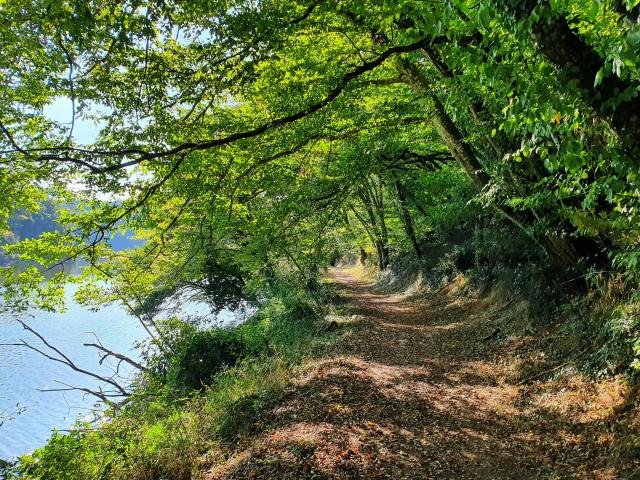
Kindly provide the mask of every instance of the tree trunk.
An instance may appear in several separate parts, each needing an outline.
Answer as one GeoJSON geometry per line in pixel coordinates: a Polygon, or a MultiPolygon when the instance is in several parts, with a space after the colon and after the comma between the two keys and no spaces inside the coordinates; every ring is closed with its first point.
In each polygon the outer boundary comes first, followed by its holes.
{"type": "Polygon", "coordinates": [[[416,237],[412,218],[411,217],[406,196],[403,188],[398,179],[394,178],[394,184],[398,200],[399,210],[407,236],[412,244],[415,253],[418,258],[422,257],[422,251],[416,237]]]}
{"type": "Polygon", "coordinates": [[[359,260],[360,264],[364,266],[366,262],[368,256],[366,251],[361,247],[359,247],[360,253],[359,260]]]}
{"type": "MultiPolygon", "coordinates": [[[[475,125],[481,129],[481,133],[494,152],[498,157],[502,157],[502,151],[491,136],[482,128],[482,122],[480,114],[484,109],[483,105],[474,99],[469,99],[469,103],[468,107],[470,118],[475,125]]],[[[426,45],[422,50],[423,55],[429,60],[439,73],[442,79],[458,81],[455,74],[444,60],[436,49],[426,45]]],[[[495,132],[499,131],[496,125],[495,132]]]]}
{"type": "MultiPolygon", "coordinates": [[[[357,193],[367,213],[371,227],[367,228],[365,220],[355,213],[367,231],[376,249],[378,258],[378,263],[380,270],[385,270],[389,263],[389,254],[386,231],[386,223],[381,223],[376,215],[374,200],[372,199],[370,190],[363,188],[357,193]]],[[[381,219],[384,221],[384,217],[381,219]]]]}
{"type": "MultiPolygon", "coordinates": [[[[446,112],[443,104],[432,91],[430,83],[420,70],[409,60],[402,58],[398,58],[396,64],[399,71],[404,77],[406,82],[418,92],[430,99],[434,108],[432,123],[438,132],[441,139],[453,157],[465,170],[477,188],[481,190],[489,184],[491,178],[484,170],[470,146],[466,143],[460,131],[446,112]]],[[[563,270],[576,265],[582,249],[574,247],[575,242],[568,238],[547,237],[541,240],[529,233],[527,226],[536,223],[532,215],[525,212],[511,212],[505,206],[492,205],[496,212],[515,225],[538,244],[547,254],[555,267],[563,270]]],[[[370,29],[372,37],[376,43],[387,43],[388,39],[384,33],[370,29]]],[[[353,13],[345,12],[346,16],[356,24],[369,28],[353,13]]],[[[509,0],[515,4],[521,1],[537,4],[537,0],[509,0]]]]}
{"type": "Polygon", "coordinates": [[[432,122],[439,134],[443,142],[447,147],[454,159],[460,163],[476,186],[481,190],[489,183],[490,179],[489,175],[485,172],[470,147],[464,140],[461,133],[446,112],[444,107],[435,94],[431,93],[430,83],[424,76],[416,66],[407,60],[401,59],[398,62],[399,69],[406,77],[409,84],[417,91],[424,94],[426,92],[434,107],[434,115],[432,122]]]}
{"type": "MultiPolygon", "coordinates": [[[[482,168],[471,148],[464,140],[460,132],[446,112],[443,105],[433,93],[427,93],[434,105],[435,113],[432,121],[434,126],[453,157],[462,165],[478,189],[482,190],[490,181],[490,177],[482,168]]],[[[565,238],[547,237],[541,240],[529,234],[527,227],[535,222],[535,218],[525,212],[516,212],[508,211],[506,207],[494,205],[495,211],[528,235],[548,254],[553,266],[560,270],[565,270],[575,265],[579,257],[578,253],[572,244],[571,240],[565,238]]],[[[430,92],[430,85],[428,81],[416,66],[405,60],[401,60],[398,66],[407,77],[408,82],[419,92],[430,92]]]]}
{"type": "Polygon", "coordinates": [[[381,248],[383,255],[383,260],[382,262],[383,266],[382,270],[386,269],[389,265],[389,250],[388,231],[386,222],[385,215],[384,205],[382,199],[382,192],[380,192],[379,198],[376,199],[376,210],[378,215],[378,219],[380,227],[381,239],[381,248]]]}

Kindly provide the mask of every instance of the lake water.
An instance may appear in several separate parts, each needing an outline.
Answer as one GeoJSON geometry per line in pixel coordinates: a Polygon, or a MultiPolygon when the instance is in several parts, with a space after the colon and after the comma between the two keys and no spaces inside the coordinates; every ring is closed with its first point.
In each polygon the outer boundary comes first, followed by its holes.
{"type": "MultiPolygon", "coordinates": [[[[22,346],[0,346],[0,423],[8,415],[13,417],[0,426],[0,458],[9,459],[27,453],[44,444],[54,428],[62,430],[71,427],[77,418],[90,418],[96,399],[77,391],[59,392],[40,392],[41,389],[64,388],[64,384],[93,388],[100,386],[99,381],[73,371],[68,366],[48,360],[36,352],[22,346]]],[[[132,347],[134,343],[146,338],[146,333],[135,318],[128,315],[118,306],[110,306],[93,313],[71,301],[73,285],[67,290],[68,310],[63,314],[37,313],[24,320],[51,343],[72,359],[80,367],[109,376],[113,373],[112,367],[98,365],[99,355],[94,348],[84,347],[82,343],[97,343],[94,332],[106,348],[138,359],[138,352],[132,347]]],[[[15,343],[22,339],[41,348],[40,341],[8,315],[0,316],[0,344],[15,343]]],[[[236,316],[231,312],[222,312],[217,319],[222,323],[232,323],[236,316]]],[[[125,379],[131,376],[133,368],[123,363],[120,367],[120,376],[125,379]]],[[[189,314],[196,313],[197,307],[189,314]]]]}

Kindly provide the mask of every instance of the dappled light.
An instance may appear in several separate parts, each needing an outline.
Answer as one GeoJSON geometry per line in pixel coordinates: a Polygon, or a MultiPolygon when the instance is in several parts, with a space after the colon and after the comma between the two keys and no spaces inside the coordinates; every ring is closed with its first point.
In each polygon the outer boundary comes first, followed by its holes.
{"type": "Polygon", "coordinates": [[[640,0],[0,0],[0,389],[0,476],[3,480],[448,479],[628,480],[640,477],[640,0]],[[46,392],[53,400],[29,407],[46,392]]]}
{"type": "Polygon", "coordinates": [[[506,365],[509,351],[473,352],[473,344],[479,342],[478,328],[485,320],[477,311],[488,311],[480,299],[463,300],[445,292],[426,294],[421,303],[407,303],[396,295],[385,294],[337,269],[331,274],[365,318],[358,333],[345,341],[339,356],[308,363],[276,408],[263,413],[247,445],[222,466],[208,471],[207,479],[272,478],[277,475],[294,478],[452,478],[522,479],[555,474],[565,478],[607,478],[608,454],[612,439],[599,421],[608,418],[621,397],[607,381],[597,385],[600,395],[585,403],[586,378],[576,376],[560,389],[552,381],[517,387],[506,365]],[[603,472],[597,477],[592,477],[592,472],[603,472]]]}

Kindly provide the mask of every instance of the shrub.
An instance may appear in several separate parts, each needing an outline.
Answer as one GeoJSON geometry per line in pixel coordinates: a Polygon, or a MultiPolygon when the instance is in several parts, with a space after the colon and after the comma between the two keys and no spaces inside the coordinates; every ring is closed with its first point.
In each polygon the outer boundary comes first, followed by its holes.
{"type": "Polygon", "coordinates": [[[194,329],[186,335],[182,336],[174,346],[167,374],[167,384],[181,391],[201,389],[211,381],[214,375],[224,369],[234,365],[241,358],[243,351],[243,345],[236,332],[232,330],[215,329],[202,331],[194,329]]]}

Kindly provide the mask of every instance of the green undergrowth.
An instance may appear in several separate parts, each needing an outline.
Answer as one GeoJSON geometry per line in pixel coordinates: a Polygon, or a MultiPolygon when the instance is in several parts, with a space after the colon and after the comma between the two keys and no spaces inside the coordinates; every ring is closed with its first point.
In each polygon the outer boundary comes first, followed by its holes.
{"type": "Polygon", "coordinates": [[[612,271],[560,272],[551,268],[545,258],[533,247],[530,239],[505,225],[491,220],[485,224],[463,224],[461,228],[444,230],[422,242],[423,257],[418,259],[413,252],[407,250],[396,254],[388,270],[376,276],[379,288],[391,292],[415,292],[418,298],[423,291],[437,291],[458,276],[464,276],[467,294],[492,300],[489,309],[499,309],[499,332],[492,339],[496,342],[502,342],[515,335],[533,335],[536,339],[536,348],[543,350],[551,365],[566,363],[592,377],[623,375],[635,383],[640,372],[640,292],[637,288],[637,278],[612,271]],[[501,229],[500,236],[494,233],[501,229]]]}
{"type": "MultiPolygon", "coordinates": [[[[195,478],[209,466],[222,461],[232,451],[234,443],[247,431],[260,411],[277,401],[303,361],[327,350],[338,339],[338,333],[326,331],[323,322],[325,308],[299,291],[279,293],[264,303],[247,322],[230,330],[200,330],[188,325],[176,326],[176,319],[168,327],[173,333],[171,354],[160,354],[151,361],[151,372],[140,379],[140,386],[128,404],[116,412],[111,411],[111,419],[99,425],[79,424],[77,429],[69,433],[56,432],[45,446],[24,457],[6,473],[7,478],[89,480],[93,479],[134,480],[186,479],[195,478]]],[[[327,286],[323,294],[324,302],[333,297],[327,286]]]]}
{"type": "Polygon", "coordinates": [[[574,363],[587,373],[599,377],[621,374],[636,383],[640,372],[640,292],[620,276],[616,276],[604,279],[602,275],[593,274],[590,281],[592,289],[587,294],[573,297],[559,308],[554,331],[547,341],[549,351],[559,360],[567,356],[565,352],[573,352],[576,357],[574,363]]]}

